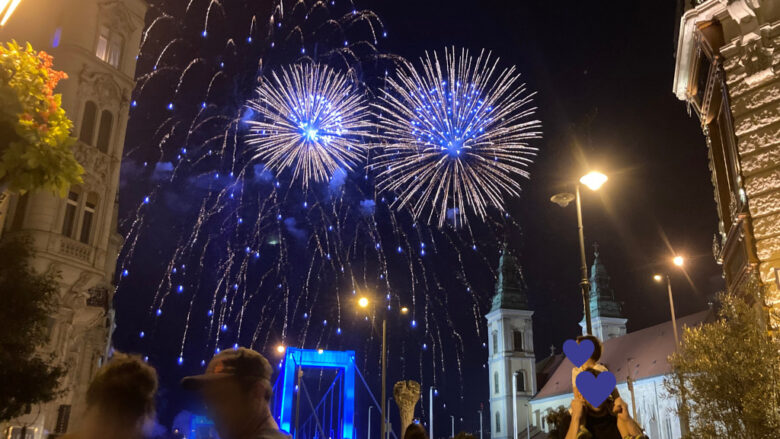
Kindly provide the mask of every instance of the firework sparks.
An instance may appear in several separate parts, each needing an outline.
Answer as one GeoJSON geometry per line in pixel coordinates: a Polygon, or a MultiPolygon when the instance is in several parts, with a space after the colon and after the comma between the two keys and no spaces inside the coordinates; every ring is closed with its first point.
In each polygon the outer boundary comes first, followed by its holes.
{"type": "Polygon", "coordinates": [[[346,75],[341,74],[326,66],[306,63],[292,65],[272,74],[270,80],[263,82],[257,89],[257,95],[247,106],[257,114],[257,118],[248,120],[247,124],[251,131],[247,141],[254,151],[254,160],[262,161],[267,168],[278,175],[286,169],[292,169],[294,180],[301,179],[304,189],[312,182],[328,181],[336,170],[341,168],[350,170],[365,157],[364,139],[371,136],[370,129],[374,126],[366,100],[363,94],[352,85],[346,75]]]}
{"type": "Polygon", "coordinates": [[[435,52],[422,58],[422,73],[408,65],[399,71],[397,78],[388,78],[388,88],[375,106],[379,113],[379,124],[383,130],[382,151],[372,166],[380,171],[377,177],[379,190],[397,193],[394,207],[409,207],[417,218],[424,217],[429,224],[435,218],[441,228],[449,216],[456,226],[465,222],[468,210],[485,219],[489,205],[504,211],[504,194],[518,196],[521,189],[517,176],[528,177],[527,167],[536,153],[536,148],[529,146],[528,141],[541,136],[539,120],[530,120],[535,111],[531,104],[533,94],[529,94],[514,67],[498,71],[498,60],[483,52],[474,60],[464,48],[458,55],[454,49],[445,50],[443,60],[435,52]]]}

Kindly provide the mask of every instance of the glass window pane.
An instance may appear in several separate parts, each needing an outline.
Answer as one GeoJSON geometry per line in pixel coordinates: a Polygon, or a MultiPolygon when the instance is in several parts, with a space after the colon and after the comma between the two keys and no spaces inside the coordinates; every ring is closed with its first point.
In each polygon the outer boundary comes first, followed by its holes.
{"type": "Polygon", "coordinates": [[[95,103],[91,101],[87,101],[85,104],[81,125],[79,140],[92,146],[97,113],[97,107],[95,103]]]}
{"type": "Polygon", "coordinates": [[[113,119],[112,113],[108,111],[103,111],[101,117],[96,147],[104,153],[108,153],[109,146],[110,142],[113,119]]]}
{"type": "Polygon", "coordinates": [[[84,243],[89,243],[89,240],[91,231],[91,227],[94,214],[94,210],[90,211],[91,210],[85,210],[82,222],[80,241],[84,243]]]}
{"type": "Polygon", "coordinates": [[[107,62],[115,67],[119,67],[120,59],[121,59],[122,43],[121,38],[115,37],[111,39],[108,50],[107,62]]]}

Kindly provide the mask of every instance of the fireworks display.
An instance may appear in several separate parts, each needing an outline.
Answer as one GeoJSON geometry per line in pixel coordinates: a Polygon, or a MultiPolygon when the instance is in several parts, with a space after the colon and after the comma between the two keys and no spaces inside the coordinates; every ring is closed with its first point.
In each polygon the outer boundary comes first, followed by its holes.
{"type": "Polygon", "coordinates": [[[297,64],[281,70],[281,75],[274,72],[269,80],[263,82],[257,89],[257,97],[248,104],[257,116],[246,122],[251,132],[246,143],[256,151],[253,160],[265,163],[266,167],[278,175],[283,170],[293,168],[293,180],[301,179],[305,190],[311,181],[319,182],[328,181],[339,168],[348,171],[365,158],[365,140],[371,136],[369,129],[373,126],[366,99],[350,82],[346,76],[335,72],[326,66],[307,64],[297,64]]]}
{"type": "MultiPolygon", "coordinates": [[[[273,354],[277,345],[319,349],[355,349],[368,381],[377,380],[378,325],[388,318],[394,378],[417,379],[426,386],[449,380],[447,387],[462,390],[462,365],[467,345],[479,345],[483,311],[489,306],[501,243],[495,239],[518,228],[510,214],[486,214],[487,203],[500,208],[500,189],[515,194],[520,187],[505,180],[518,174],[534,150],[522,143],[536,135],[537,123],[524,121],[532,111],[512,69],[494,76],[494,66],[481,56],[476,62],[448,55],[446,73],[427,71],[419,76],[408,66],[395,73],[406,62],[379,49],[386,29],[374,12],[357,9],[351,1],[220,2],[192,0],[184,7],[179,1],[163,2],[144,33],[123,164],[119,229],[126,238],[120,256],[117,296],[119,348],[143,352],[156,365],[170,365],[181,372],[197,372],[215,351],[241,345],[273,354]],[[484,221],[462,222],[456,227],[431,227],[419,219],[424,206],[456,208],[459,219],[471,207],[484,221]],[[425,148],[441,139],[423,137],[429,134],[460,138],[458,167],[441,170],[425,148]],[[418,84],[425,84],[429,108],[414,106],[418,84]],[[376,115],[367,102],[383,96],[376,115]],[[445,76],[454,86],[427,80],[445,76]],[[365,296],[371,304],[364,309],[356,305],[365,296]],[[435,176],[446,171],[452,180],[448,182],[435,176]],[[439,112],[450,107],[454,115],[439,112]]],[[[442,161],[457,158],[439,148],[434,151],[442,161]]]]}
{"type": "Polygon", "coordinates": [[[497,72],[499,62],[483,52],[474,60],[465,49],[458,53],[454,48],[445,51],[442,59],[437,53],[427,54],[422,60],[422,73],[408,65],[388,80],[388,87],[377,106],[384,139],[382,146],[384,151],[372,164],[378,171],[378,189],[398,193],[394,206],[409,206],[416,218],[422,218],[430,224],[434,218],[440,228],[449,216],[455,225],[464,223],[470,210],[484,220],[489,206],[504,211],[504,194],[519,196],[520,188],[518,177],[528,177],[527,169],[537,149],[528,145],[528,140],[540,137],[541,122],[529,119],[536,111],[531,105],[531,98],[514,67],[497,72]]]}

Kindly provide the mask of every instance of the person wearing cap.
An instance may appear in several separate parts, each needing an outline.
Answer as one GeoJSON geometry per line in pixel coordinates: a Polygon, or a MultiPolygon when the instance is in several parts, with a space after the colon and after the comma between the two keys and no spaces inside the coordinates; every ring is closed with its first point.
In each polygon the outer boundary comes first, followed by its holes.
{"type": "Polygon", "coordinates": [[[223,351],[213,357],[209,363],[204,374],[183,378],[182,385],[185,389],[198,391],[202,397],[206,407],[208,415],[213,421],[220,439],[290,439],[281,432],[271,413],[269,405],[272,393],[270,379],[273,370],[266,358],[256,351],[242,347],[223,351]]]}

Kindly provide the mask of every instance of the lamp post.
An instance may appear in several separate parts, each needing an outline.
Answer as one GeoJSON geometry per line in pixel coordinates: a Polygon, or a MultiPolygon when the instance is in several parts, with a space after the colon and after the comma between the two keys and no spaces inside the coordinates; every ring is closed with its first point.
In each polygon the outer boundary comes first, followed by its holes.
{"type": "MultiPolygon", "coordinates": [[[[387,340],[387,328],[386,315],[382,320],[381,369],[381,417],[382,421],[380,429],[380,437],[384,439],[386,436],[387,403],[386,398],[386,382],[387,340]]],[[[367,297],[360,297],[357,302],[359,307],[364,309],[368,308],[370,302],[367,297]]]]}
{"type": "Polygon", "coordinates": [[[587,272],[587,264],[585,252],[584,235],[584,230],[582,218],[582,213],[580,187],[581,184],[586,186],[593,191],[597,190],[607,181],[608,177],[600,172],[592,171],[580,178],[579,182],[574,184],[575,188],[575,194],[567,193],[560,193],[552,196],[550,201],[557,204],[561,207],[566,207],[572,201],[576,201],[579,240],[581,265],[580,267],[581,275],[580,285],[584,309],[584,318],[586,325],[586,333],[591,336],[592,330],[590,307],[590,285],[587,272]]]}
{"type": "Polygon", "coordinates": [[[479,415],[479,425],[480,431],[479,429],[480,435],[480,439],[483,439],[483,413],[481,409],[479,410],[477,410],[477,411],[479,415]]]}
{"type": "Polygon", "coordinates": [[[367,435],[366,439],[371,439],[371,414],[373,407],[371,404],[368,409],[368,416],[367,431],[367,435]]]}
{"type": "Polygon", "coordinates": [[[450,415],[451,419],[451,437],[454,438],[455,436],[455,419],[454,415],[450,415]]]}
{"type": "MultiPolygon", "coordinates": [[[[679,337],[677,329],[676,319],[671,282],[670,275],[655,274],[653,277],[656,282],[661,282],[666,278],[667,289],[671,316],[675,343],[675,352],[677,352],[680,346],[679,337]]],[[[689,431],[689,423],[686,398],[686,392],[682,379],[679,375],[681,393],[680,391],[681,432],[683,435],[687,435],[689,431]]],[[[685,263],[685,259],[680,255],[673,257],[672,261],[675,266],[682,268],[685,263]]]]}
{"type": "Polygon", "coordinates": [[[517,410],[517,379],[520,371],[516,371],[513,373],[512,388],[512,403],[513,435],[513,439],[518,437],[517,410]]]}
{"type": "Polygon", "coordinates": [[[434,395],[434,388],[432,385],[429,389],[429,439],[434,439],[434,429],[433,424],[434,420],[433,411],[434,405],[433,401],[434,395]]]}

